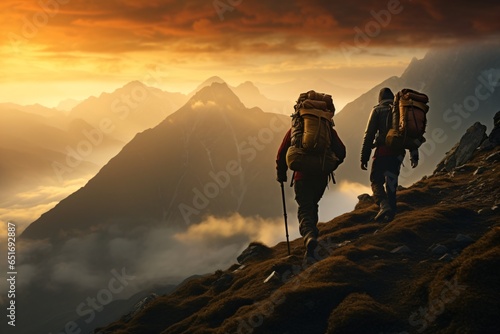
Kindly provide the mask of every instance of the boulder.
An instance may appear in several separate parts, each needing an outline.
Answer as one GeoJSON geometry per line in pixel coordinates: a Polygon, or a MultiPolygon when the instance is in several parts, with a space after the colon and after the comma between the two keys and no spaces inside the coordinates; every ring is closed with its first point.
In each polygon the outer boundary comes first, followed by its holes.
{"type": "Polygon", "coordinates": [[[357,197],[359,201],[356,205],[355,207],[356,211],[358,209],[362,209],[370,206],[374,204],[375,203],[372,197],[368,194],[364,193],[365,194],[362,194],[357,197]]]}
{"type": "Polygon", "coordinates": [[[399,247],[398,247],[392,250],[391,253],[396,254],[407,254],[412,252],[410,248],[408,246],[404,245],[399,247]]]}
{"type": "Polygon", "coordinates": [[[135,316],[142,311],[154,300],[159,296],[155,293],[151,293],[151,294],[141,300],[135,304],[130,313],[125,316],[124,317],[124,321],[128,322],[129,321],[135,316]]]}
{"type": "Polygon", "coordinates": [[[445,246],[441,244],[434,244],[436,245],[432,245],[429,249],[429,251],[431,251],[433,255],[436,255],[441,256],[447,253],[448,252],[448,248],[445,246]]]}
{"type": "Polygon", "coordinates": [[[487,137],[486,134],[486,126],[478,122],[477,122],[468,129],[457,145],[454,146],[446,155],[444,159],[440,162],[436,168],[435,173],[444,169],[449,172],[456,167],[463,165],[471,159],[476,150],[487,137]]]}
{"type": "Polygon", "coordinates": [[[259,261],[268,258],[272,254],[272,250],[268,247],[260,243],[252,242],[237,258],[238,263],[243,264],[247,264],[254,261],[259,261]]]}
{"type": "Polygon", "coordinates": [[[495,114],[494,119],[494,127],[488,137],[488,138],[489,139],[484,141],[480,148],[482,150],[490,150],[494,148],[498,145],[500,144],[500,111],[495,114]]]}

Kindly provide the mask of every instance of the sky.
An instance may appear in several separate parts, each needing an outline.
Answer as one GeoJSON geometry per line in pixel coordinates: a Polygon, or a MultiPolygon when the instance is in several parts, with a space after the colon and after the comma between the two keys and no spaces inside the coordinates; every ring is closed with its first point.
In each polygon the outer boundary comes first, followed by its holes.
{"type": "Polygon", "coordinates": [[[322,77],[340,86],[368,89],[392,75],[400,75],[414,56],[420,58],[431,48],[483,38],[496,38],[500,29],[500,21],[497,17],[500,7],[497,1],[460,2],[448,0],[392,0],[386,1],[364,0],[343,1],[317,0],[293,0],[261,1],[239,0],[198,0],[184,1],[162,0],[136,1],[128,0],[89,1],[77,0],[3,0],[0,5],[0,22],[3,30],[0,36],[0,101],[24,104],[40,103],[51,106],[66,98],[80,99],[115,89],[133,80],[139,80],[168,91],[188,92],[210,76],[218,75],[234,86],[247,80],[265,83],[278,83],[304,77],[322,77]]]}

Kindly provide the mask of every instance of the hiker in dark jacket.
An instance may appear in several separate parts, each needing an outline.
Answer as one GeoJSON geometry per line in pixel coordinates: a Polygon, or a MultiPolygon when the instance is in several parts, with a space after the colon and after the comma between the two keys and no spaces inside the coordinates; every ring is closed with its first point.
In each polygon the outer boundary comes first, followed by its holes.
{"type": "MultiPolygon", "coordinates": [[[[317,226],[318,220],[318,204],[323,195],[329,179],[329,175],[321,174],[308,174],[299,172],[295,172],[293,177],[294,181],[295,200],[298,204],[298,211],[299,231],[304,240],[304,244],[306,248],[305,260],[309,260],[314,258],[314,252],[318,245],[317,240],[319,233],[317,226]]],[[[285,136],[281,145],[278,151],[276,162],[277,176],[277,181],[281,183],[287,182],[287,173],[288,167],[286,161],[287,150],[291,145],[291,129],[289,129],[285,136]]],[[[335,130],[331,127],[333,141],[331,148],[339,160],[338,166],[344,161],[346,154],[346,149],[335,130]]]]}
{"type": "MultiPolygon", "coordinates": [[[[384,221],[388,222],[393,220],[397,210],[396,201],[396,194],[401,165],[405,155],[405,150],[398,151],[394,151],[386,145],[385,140],[387,134],[391,126],[392,121],[391,110],[394,95],[389,88],[381,88],[379,95],[379,104],[373,108],[366,129],[362,146],[361,157],[361,169],[366,171],[372,149],[375,148],[375,151],[370,176],[371,186],[376,203],[379,205],[380,209],[378,213],[375,217],[375,221],[384,221]]],[[[411,167],[417,167],[419,158],[418,149],[410,151],[411,167]]]]}

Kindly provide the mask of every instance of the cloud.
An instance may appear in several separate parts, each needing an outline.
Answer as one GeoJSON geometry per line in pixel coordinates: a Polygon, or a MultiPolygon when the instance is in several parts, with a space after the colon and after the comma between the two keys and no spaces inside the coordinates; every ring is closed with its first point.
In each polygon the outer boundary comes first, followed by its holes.
{"type": "MultiPolygon", "coordinates": [[[[17,193],[4,199],[0,204],[0,225],[5,226],[7,222],[15,222],[17,226],[17,232],[19,236],[29,224],[54,207],[60,201],[76,191],[85,184],[89,180],[82,178],[69,180],[58,186],[39,186],[33,189],[17,193]]],[[[6,233],[2,227],[0,227],[0,241],[6,237],[6,233]]]]}
{"type": "Polygon", "coordinates": [[[214,245],[240,239],[242,237],[248,240],[259,241],[272,246],[283,239],[283,224],[281,220],[270,220],[257,217],[243,217],[237,213],[229,217],[225,218],[208,217],[203,223],[190,226],[187,231],[175,235],[176,240],[180,240],[183,244],[214,245]]]}
{"type": "Polygon", "coordinates": [[[196,110],[203,110],[207,108],[215,107],[217,105],[215,101],[211,101],[211,100],[205,102],[200,100],[197,100],[191,104],[191,109],[196,110]]]}
{"type": "Polygon", "coordinates": [[[142,287],[160,283],[175,283],[191,275],[212,272],[217,269],[226,268],[236,262],[236,258],[251,241],[260,241],[272,246],[285,239],[282,219],[268,220],[258,217],[243,217],[237,213],[226,217],[207,217],[204,222],[194,225],[183,231],[166,227],[158,227],[145,230],[140,223],[133,229],[124,229],[117,225],[108,226],[106,230],[102,230],[68,240],[61,244],[54,244],[47,240],[32,241],[20,240],[18,244],[19,274],[24,278],[18,282],[21,290],[36,287],[50,290],[71,287],[81,290],[91,290],[106,283],[111,269],[126,267],[127,271],[137,276],[137,284],[142,287]]]}
{"type": "MultiPolygon", "coordinates": [[[[213,1],[197,0],[188,2],[170,1],[135,2],[131,1],[111,1],[90,3],[82,0],[72,0],[51,13],[47,24],[40,28],[37,39],[50,50],[62,52],[96,52],[103,53],[151,50],[178,52],[186,52],[186,45],[213,46],[203,50],[207,53],[225,51],[252,54],[257,54],[263,50],[257,46],[264,40],[269,41],[278,38],[288,43],[278,43],[283,53],[301,52],[301,45],[310,42],[317,42],[323,49],[338,48],[341,43],[353,43],[358,28],[362,31],[373,29],[368,25],[379,26],[380,32],[370,39],[370,45],[395,46],[430,46],[445,39],[459,41],[479,38],[483,36],[497,35],[500,25],[495,15],[500,8],[500,4],[493,1],[482,1],[472,5],[466,2],[456,2],[449,0],[437,2],[428,0],[415,2],[392,0],[381,2],[373,0],[357,0],[347,3],[322,0],[310,1],[299,0],[266,2],[243,1],[238,5],[217,11],[213,1]]],[[[44,12],[37,1],[32,0],[9,8],[2,15],[9,24],[7,31],[18,31],[22,19],[44,12]]]]}
{"type": "Polygon", "coordinates": [[[357,196],[364,193],[368,193],[371,194],[371,188],[365,185],[357,183],[345,181],[340,181],[340,183],[334,186],[332,191],[326,190],[323,198],[320,203],[319,209],[320,215],[320,221],[328,221],[340,215],[353,210],[358,201],[357,196]]]}

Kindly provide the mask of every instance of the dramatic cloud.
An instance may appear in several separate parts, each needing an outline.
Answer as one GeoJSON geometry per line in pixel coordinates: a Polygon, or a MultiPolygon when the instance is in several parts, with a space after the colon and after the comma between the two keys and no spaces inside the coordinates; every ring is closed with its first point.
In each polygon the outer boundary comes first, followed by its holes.
{"type": "Polygon", "coordinates": [[[214,74],[238,77],[240,82],[274,74],[275,80],[283,77],[283,72],[298,74],[311,69],[321,70],[370,63],[379,67],[394,66],[394,62],[407,61],[430,47],[481,39],[499,38],[500,22],[496,17],[500,7],[500,3],[493,1],[469,2],[390,0],[381,3],[374,0],[356,0],[349,2],[335,2],[323,0],[308,1],[302,0],[269,2],[213,0],[136,2],[132,1],[111,1],[91,2],[80,0],[27,0],[2,2],[0,19],[4,33],[0,38],[0,55],[5,62],[5,72],[1,80],[5,81],[34,79],[43,75],[44,79],[95,78],[108,81],[114,78],[139,78],[149,64],[167,64],[173,69],[168,75],[169,81],[193,80],[200,81],[214,74]],[[393,62],[389,65],[380,59],[388,58],[393,62]]]}
{"type": "Polygon", "coordinates": [[[318,43],[326,47],[338,47],[341,42],[352,43],[358,28],[369,36],[372,45],[387,45],[428,46],[438,42],[468,39],[499,34],[500,24],[496,17],[500,4],[494,1],[482,1],[473,4],[448,0],[438,2],[427,0],[420,1],[394,0],[379,2],[372,0],[357,0],[345,3],[322,0],[310,1],[301,0],[265,2],[245,1],[229,2],[222,0],[209,1],[201,0],[187,2],[166,0],[142,2],[122,1],[91,2],[79,0],[65,1],[48,0],[44,1],[8,1],[3,4],[3,18],[8,24],[7,31],[25,38],[39,38],[49,51],[114,52],[149,50],[167,50],[185,53],[196,52],[216,53],[221,51],[250,52],[313,53],[318,51],[318,43]]]}

